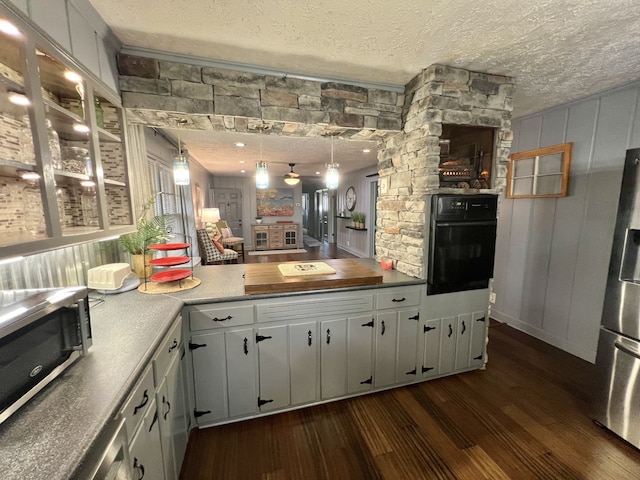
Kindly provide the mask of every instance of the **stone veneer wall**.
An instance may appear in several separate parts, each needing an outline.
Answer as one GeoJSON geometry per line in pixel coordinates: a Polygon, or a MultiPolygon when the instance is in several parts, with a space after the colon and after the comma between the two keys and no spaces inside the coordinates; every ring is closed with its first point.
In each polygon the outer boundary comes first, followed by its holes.
{"type": "Polygon", "coordinates": [[[428,202],[431,194],[444,192],[459,193],[500,193],[506,185],[507,167],[512,139],[511,122],[512,99],[515,92],[514,80],[509,77],[485,74],[441,65],[432,65],[424,70],[406,85],[402,132],[384,140],[378,151],[380,185],[386,183],[386,191],[380,190],[377,205],[376,259],[391,258],[397,270],[419,278],[425,278],[427,247],[428,202]],[[440,188],[438,168],[440,159],[439,141],[443,124],[450,124],[491,127],[496,129],[491,190],[471,189],[462,190],[440,188]]]}
{"type": "Polygon", "coordinates": [[[270,133],[297,136],[321,136],[327,131],[341,131],[341,136],[363,140],[376,140],[401,130],[404,96],[397,92],[332,82],[322,82],[277,76],[250,73],[121,54],[118,58],[119,82],[128,122],[175,129],[177,118],[187,118],[184,128],[238,132],[255,131],[255,127],[264,123],[271,126],[270,133]]]}

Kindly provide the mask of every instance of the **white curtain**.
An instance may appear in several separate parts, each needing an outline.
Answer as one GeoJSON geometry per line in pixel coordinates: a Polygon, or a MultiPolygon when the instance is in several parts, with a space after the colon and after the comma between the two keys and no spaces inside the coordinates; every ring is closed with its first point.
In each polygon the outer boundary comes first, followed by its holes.
{"type": "Polygon", "coordinates": [[[129,155],[128,160],[129,164],[130,178],[136,180],[131,182],[131,192],[133,207],[134,218],[137,220],[140,216],[143,205],[155,194],[152,180],[149,176],[147,165],[147,151],[144,133],[144,126],[140,125],[129,125],[127,127],[127,133],[128,151],[129,155]]]}

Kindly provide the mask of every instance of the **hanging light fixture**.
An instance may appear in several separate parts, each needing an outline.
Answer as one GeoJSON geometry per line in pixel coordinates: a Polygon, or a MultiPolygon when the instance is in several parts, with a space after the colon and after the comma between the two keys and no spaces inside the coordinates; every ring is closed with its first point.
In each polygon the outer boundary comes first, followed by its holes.
{"type": "Polygon", "coordinates": [[[295,163],[289,163],[289,165],[291,169],[291,171],[284,175],[284,179],[285,183],[292,186],[298,184],[300,181],[299,174],[298,174],[293,171],[293,167],[295,166],[295,163]]]}
{"type": "Polygon", "coordinates": [[[260,161],[256,165],[256,188],[261,189],[265,189],[269,187],[269,180],[267,163],[262,160],[262,130],[267,128],[266,126],[262,125],[256,128],[260,130],[259,137],[260,157],[260,161]]]}
{"type": "Polygon", "coordinates": [[[332,134],[331,139],[331,163],[328,165],[325,178],[325,184],[328,189],[337,189],[339,184],[339,179],[338,164],[334,163],[334,137],[332,134]]]}
{"type": "Polygon", "coordinates": [[[178,131],[177,135],[178,139],[178,153],[172,156],[173,162],[173,167],[174,181],[175,185],[190,185],[190,177],[188,159],[188,155],[182,152],[180,140],[180,125],[186,123],[186,119],[177,119],[178,127],[178,131]]]}

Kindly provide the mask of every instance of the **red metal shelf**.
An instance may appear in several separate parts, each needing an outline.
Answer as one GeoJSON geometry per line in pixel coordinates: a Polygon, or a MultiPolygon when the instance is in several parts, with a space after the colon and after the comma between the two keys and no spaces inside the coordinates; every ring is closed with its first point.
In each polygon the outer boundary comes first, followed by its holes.
{"type": "Polygon", "coordinates": [[[185,264],[190,262],[191,258],[184,256],[170,256],[168,257],[164,257],[150,260],[149,263],[150,265],[159,266],[172,266],[185,264]]]}
{"type": "Polygon", "coordinates": [[[192,246],[188,243],[168,243],[166,244],[155,244],[147,246],[148,249],[151,250],[165,251],[183,249],[192,246]]]}
{"type": "Polygon", "coordinates": [[[173,269],[156,273],[150,276],[150,280],[160,283],[181,280],[189,277],[193,274],[190,269],[173,269]]]}

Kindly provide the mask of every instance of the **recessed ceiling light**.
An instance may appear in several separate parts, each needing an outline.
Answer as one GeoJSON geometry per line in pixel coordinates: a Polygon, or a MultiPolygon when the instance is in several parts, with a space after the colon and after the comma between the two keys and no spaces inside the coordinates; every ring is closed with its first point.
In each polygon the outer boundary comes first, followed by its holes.
{"type": "Polygon", "coordinates": [[[37,172],[24,170],[18,170],[17,172],[23,180],[30,180],[34,181],[39,179],[41,177],[40,176],[37,172]]]}
{"type": "Polygon", "coordinates": [[[73,126],[74,131],[81,133],[88,133],[90,130],[88,126],[84,124],[75,123],[73,126]]]}
{"type": "Polygon", "coordinates": [[[9,35],[14,36],[19,36],[20,32],[17,27],[7,20],[5,19],[0,19],[0,31],[9,35]]]}
{"type": "Polygon", "coordinates": [[[363,149],[362,152],[365,153],[369,153],[372,151],[369,149],[363,149]]]}
{"type": "Polygon", "coordinates": [[[84,180],[80,182],[80,185],[84,187],[93,187],[95,186],[95,182],[91,180],[84,180]]]}
{"type": "Polygon", "coordinates": [[[318,171],[315,172],[316,175],[320,175],[320,172],[318,171]]]}
{"type": "Polygon", "coordinates": [[[26,106],[30,105],[30,102],[26,95],[19,93],[15,92],[11,92],[8,97],[9,101],[15,105],[26,106]]]}
{"type": "Polygon", "coordinates": [[[82,81],[82,77],[78,74],[75,72],[70,70],[66,70],[64,73],[64,77],[68,80],[74,83],[81,83],[82,81]]]}
{"type": "Polygon", "coordinates": [[[242,169],[244,170],[239,171],[242,173],[246,173],[246,170],[242,169]]]}
{"type": "Polygon", "coordinates": [[[239,160],[240,165],[241,164],[244,164],[246,162],[243,160],[239,160]]]}
{"type": "Polygon", "coordinates": [[[245,146],[245,143],[240,142],[236,142],[235,145],[237,147],[241,148],[245,146]]]}

